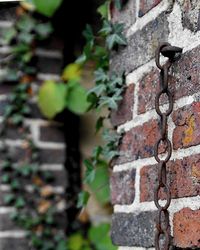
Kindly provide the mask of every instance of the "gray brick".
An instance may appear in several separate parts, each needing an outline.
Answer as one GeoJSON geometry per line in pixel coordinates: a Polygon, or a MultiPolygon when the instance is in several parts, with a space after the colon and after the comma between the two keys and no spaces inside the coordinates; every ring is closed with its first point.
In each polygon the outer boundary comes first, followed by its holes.
{"type": "Polygon", "coordinates": [[[15,222],[11,220],[10,215],[10,213],[6,213],[4,214],[0,214],[0,231],[8,231],[13,230],[20,229],[20,228],[16,226],[15,222]]]}
{"type": "Polygon", "coordinates": [[[120,48],[118,52],[113,52],[112,56],[111,65],[111,70],[118,72],[124,72],[128,73],[134,70],[154,58],[156,49],[159,43],[160,42],[169,40],[168,39],[169,30],[168,26],[167,15],[162,14],[157,18],[149,23],[142,29],[138,31],[132,35],[128,38],[128,46],[120,48]]]}
{"type": "Polygon", "coordinates": [[[22,238],[0,238],[0,249],[3,250],[13,249],[16,250],[27,250],[31,249],[29,245],[27,240],[22,238]]]}
{"type": "Polygon", "coordinates": [[[131,25],[135,23],[136,19],[136,1],[134,0],[129,0],[123,7],[121,11],[117,10],[118,9],[114,7],[114,3],[111,9],[112,19],[113,22],[122,23],[124,24],[126,29],[130,27],[131,25]]]}
{"type": "Polygon", "coordinates": [[[40,159],[42,163],[59,164],[63,164],[65,160],[65,149],[40,149],[40,159]]]}
{"type": "Polygon", "coordinates": [[[120,246],[130,246],[153,247],[154,245],[154,226],[155,212],[149,212],[143,212],[138,214],[118,213],[114,214],[112,218],[112,233],[111,237],[114,244],[120,246]]]}
{"type": "Polygon", "coordinates": [[[43,73],[60,74],[62,70],[63,61],[61,59],[53,58],[37,57],[36,59],[36,63],[38,71],[38,72],[43,73]]]}
{"type": "Polygon", "coordinates": [[[16,19],[16,6],[19,4],[17,3],[1,3],[0,8],[0,20],[5,21],[12,21],[16,19]]]}
{"type": "Polygon", "coordinates": [[[41,126],[40,129],[40,140],[42,141],[49,142],[47,141],[54,142],[64,142],[65,140],[63,130],[63,126],[55,126],[51,125],[53,126],[41,126]]]}
{"type": "Polygon", "coordinates": [[[184,28],[190,29],[190,30],[195,32],[200,30],[200,4],[199,0],[192,0],[194,1],[188,0],[178,0],[179,5],[180,4],[182,12],[182,20],[184,28]]]}

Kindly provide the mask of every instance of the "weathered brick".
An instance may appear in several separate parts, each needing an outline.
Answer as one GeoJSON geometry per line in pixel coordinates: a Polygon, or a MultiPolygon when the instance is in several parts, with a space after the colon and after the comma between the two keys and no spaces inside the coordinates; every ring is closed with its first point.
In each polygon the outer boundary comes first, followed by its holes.
{"type": "MultiPolygon", "coordinates": [[[[167,165],[167,172],[168,170],[167,180],[170,187],[171,194],[172,198],[192,197],[200,194],[200,155],[192,155],[194,156],[186,157],[180,160],[170,161],[167,165]]],[[[158,165],[154,165],[150,166],[146,166],[141,169],[140,176],[141,176],[140,181],[140,191],[141,189],[140,200],[142,202],[149,201],[153,201],[153,192],[154,188],[158,185],[158,165]]],[[[164,193],[161,193],[160,198],[165,199],[164,193]]]]}
{"type": "Polygon", "coordinates": [[[117,213],[113,215],[112,220],[112,231],[111,229],[112,234],[111,237],[114,244],[120,246],[132,246],[153,247],[154,245],[154,229],[155,221],[154,223],[155,217],[156,212],[144,212],[136,214],[130,213],[132,214],[124,213],[117,213]]]}
{"type": "MultiPolygon", "coordinates": [[[[6,132],[5,130],[4,136],[5,138],[14,140],[21,139],[22,139],[24,134],[25,130],[24,128],[20,128],[13,125],[7,125],[6,132]]],[[[0,124],[0,131],[2,128],[2,124],[0,124]]]]}
{"type": "MultiPolygon", "coordinates": [[[[200,87],[199,83],[200,77],[199,73],[200,69],[199,57],[200,55],[200,45],[194,49],[183,54],[180,60],[173,64],[170,72],[169,83],[169,87],[174,97],[174,100],[177,100],[182,97],[194,94],[200,91],[200,87]]],[[[138,95],[139,105],[138,112],[139,114],[144,113],[149,110],[153,109],[155,105],[155,96],[159,89],[159,73],[158,69],[153,69],[148,73],[144,75],[139,84],[139,90],[138,95]]],[[[161,100],[161,104],[166,103],[167,99],[161,100]]]]}
{"type": "Polygon", "coordinates": [[[21,238],[0,238],[0,242],[1,250],[6,250],[10,249],[21,250],[30,249],[30,245],[28,244],[28,240],[21,238]]]}
{"type": "Polygon", "coordinates": [[[153,156],[154,150],[154,146],[156,142],[159,138],[160,131],[158,121],[154,120],[145,123],[141,126],[136,127],[125,133],[123,137],[119,148],[120,154],[120,155],[117,160],[117,164],[122,163],[128,162],[142,158],[150,157],[153,156]]]}
{"type": "Polygon", "coordinates": [[[162,1],[160,0],[140,0],[140,7],[138,15],[140,17],[144,16],[146,13],[156,6],[162,1]]]}
{"type": "Polygon", "coordinates": [[[180,3],[182,13],[182,17],[183,27],[186,28],[191,29],[189,30],[197,32],[196,31],[200,30],[200,4],[199,0],[178,0],[179,5],[180,3]]]}
{"type": "Polygon", "coordinates": [[[0,14],[0,20],[5,21],[12,21],[16,19],[16,9],[17,3],[1,3],[0,14]]]}
{"type": "Polygon", "coordinates": [[[159,74],[158,70],[155,69],[148,73],[140,80],[139,86],[138,99],[139,104],[138,109],[138,114],[144,113],[149,110],[155,107],[155,98],[156,94],[159,90],[159,74]]]}
{"type": "Polygon", "coordinates": [[[16,227],[16,223],[13,221],[12,220],[10,217],[10,213],[8,212],[9,213],[1,214],[0,215],[0,231],[7,231],[20,229],[17,225],[16,227]]]}
{"type": "Polygon", "coordinates": [[[40,140],[46,142],[64,142],[65,140],[63,130],[63,126],[55,125],[51,125],[47,126],[41,126],[40,129],[40,140]]]}
{"type": "Polygon", "coordinates": [[[31,108],[31,112],[30,117],[33,118],[37,118],[40,119],[38,118],[44,119],[44,116],[42,115],[38,106],[36,103],[29,102],[29,107],[31,108]]]}
{"type": "Polygon", "coordinates": [[[13,91],[14,87],[14,85],[12,83],[6,82],[6,84],[2,83],[1,82],[0,95],[3,94],[9,94],[13,91]]]}
{"type": "Polygon", "coordinates": [[[131,85],[127,87],[124,93],[122,101],[119,103],[118,110],[111,113],[111,121],[113,125],[113,126],[117,126],[122,124],[126,122],[131,120],[133,118],[132,115],[133,108],[134,102],[134,86],[132,83],[131,85]]]}
{"type": "Polygon", "coordinates": [[[179,99],[181,97],[188,96],[196,93],[200,91],[199,80],[200,82],[200,73],[199,75],[200,68],[200,64],[199,60],[200,54],[200,45],[192,50],[185,53],[181,56],[180,60],[179,60],[172,65],[171,72],[171,78],[169,87],[170,87],[172,92],[173,92],[175,100],[179,99]]]}
{"type": "Polygon", "coordinates": [[[132,204],[134,200],[135,196],[135,169],[132,170],[117,172],[112,173],[111,180],[110,179],[111,185],[111,194],[112,204],[132,204]]]}
{"type": "MultiPolygon", "coordinates": [[[[50,149],[40,148],[39,151],[40,162],[43,164],[63,164],[65,161],[65,149],[50,149]]],[[[29,150],[26,148],[26,144],[24,149],[24,147],[14,147],[16,146],[9,147],[9,153],[11,157],[14,162],[22,162],[28,160],[26,159],[30,157],[29,153],[30,154],[29,150]]],[[[3,159],[4,159],[4,154],[2,151],[0,154],[0,158],[3,159]]]]}
{"type": "MultiPolygon", "coordinates": [[[[24,149],[20,147],[9,147],[9,153],[11,157],[14,162],[20,162],[26,159],[28,159],[26,158],[30,156],[27,155],[27,151],[24,149]]],[[[4,154],[2,153],[0,153],[1,157],[2,160],[4,156],[4,154]]]]}
{"type": "Polygon", "coordinates": [[[38,71],[38,72],[43,73],[60,74],[62,69],[63,61],[61,59],[46,57],[38,56],[36,59],[36,63],[38,71]]]}
{"type": "Polygon", "coordinates": [[[40,159],[42,163],[57,164],[63,164],[65,161],[65,149],[40,149],[40,159]]]}
{"type": "Polygon", "coordinates": [[[135,0],[130,0],[123,6],[122,10],[119,11],[114,5],[113,1],[111,5],[111,10],[112,20],[113,22],[122,23],[126,26],[124,27],[127,28],[131,26],[131,25],[135,23],[136,17],[136,4],[135,0]]]}
{"type": "Polygon", "coordinates": [[[191,105],[188,105],[182,108],[181,108],[174,112],[172,117],[176,127],[175,128],[173,134],[173,145],[174,149],[182,148],[186,148],[191,146],[198,145],[200,142],[200,102],[195,102],[191,105]]]}
{"type": "Polygon", "coordinates": [[[56,34],[53,33],[49,38],[44,40],[45,41],[40,41],[39,45],[38,43],[38,48],[39,48],[43,49],[42,48],[46,50],[58,50],[63,51],[64,47],[64,42],[62,38],[63,37],[60,37],[56,34]]]}
{"type": "Polygon", "coordinates": [[[182,249],[188,248],[193,249],[200,249],[200,210],[192,210],[189,208],[185,208],[180,211],[174,214],[173,222],[174,228],[174,244],[182,249]]]}
{"type": "Polygon", "coordinates": [[[117,51],[112,54],[111,66],[111,70],[118,72],[124,72],[128,73],[151,60],[155,55],[155,51],[157,47],[159,42],[166,41],[168,40],[169,29],[168,26],[167,16],[162,13],[154,20],[146,25],[143,29],[139,30],[128,38],[128,46],[121,48],[117,51]]]}

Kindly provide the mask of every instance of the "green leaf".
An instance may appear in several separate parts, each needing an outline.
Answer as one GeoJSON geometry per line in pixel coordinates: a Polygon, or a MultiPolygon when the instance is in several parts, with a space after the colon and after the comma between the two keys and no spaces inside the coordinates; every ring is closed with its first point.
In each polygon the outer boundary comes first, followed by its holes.
{"type": "Polygon", "coordinates": [[[57,245],[55,250],[67,250],[67,244],[65,240],[61,240],[57,243],[59,244],[57,245]]]}
{"type": "Polygon", "coordinates": [[[3,32],[3,36],[2,40],[3,38],[3,43],[5,44],[9,44],[13,39],[16,35],[17,33],[16,29],[13,27],[7,29],[5,30],[7,31],[3,32]]]}
{"type": "Polygon", "coordinates": [[[90,195],[87,191],[83,191],[79,193],[78,198],[77,206],[78,208],[82,208],[82,207],[86,206],[89,199],[90,195]]]}
{"type": "Polygon", "coordinates": [[[2,183],[7,184],[10,182],[10,176],[8,174],[4,174],[2,177],[2,183]]]}
{"type": "Polygon", "coordinates": [[[27,44],[23,44],[21,43],[17,45],[12,47],[12,52],[16,54],[22,54],[30,51],[30,49],[28,45],[27,44]]]}
{"type": "Polygon", "coordinates": [[[82,55],[81,55],[77,58],[75,62],[78,64],[82,64],[86,62],[87,58],[86,54],[83,52],[82,55]]]}
{"type": "Polygon", "coordinates": [[[98,160],[103,150],[104,149],[100,146],[98,146],[94,148],[92,153],[92,157],[96,160],[98,160]]]}
{"type": "Polygon", "coordinates": [[[106,1],[106,2],[98,7],[97,11],[101,16],[103,19],[108,19],[108,15],[109,5],[109,1],[106,1]]]}
{"type": "Polygon", "coordinates": [[[91,241],[94,245],[96,250],[117,250],[117,247],[112,244],[109,233],[110,231],[110,225],[108,224],[103,224],[105,223],[101,224],[100,225],[91,227],[88,234],[89,234],[88,236],[91,241]]]}
{"type": "Polygon", "coordinates": [[[89,108],[90,104],[87,100],[87,92],[78,82],[74,81],[70,81],[67,85],[67,92],[66,103],[66,107],[71,111],[76,114],[84,114],[89,108]]]}
{"type": "Polygon", "coordinates": [[[124,24],[122,23],[114,23],[113,26],[113,33],[116,33],[120,35],[121,34],[122,35],[124,28],[124,24]]]}
{"type": "Polygon", "coordinates": [[[2,169],[6,171],[7,170],[8,170],[12,169],[12,165],[10,161],[9,160],[5,160],[2,164],[2,169]]]}
{"type": "Polygon", "coordinates": [[[66,81],[75,80],[79,80],[81,76],[82,72],[80,65],[81,64],[73,63],[68,65],[67,65],[64,70],[62,76],[63,80],[66,81]]]}
{"type": "Polygon", "coordinates": [[[98,32],[104,36],[108,36],[107,35],[111,34],[112,30],[113,30],[112,25],[112,23],[110,21],[106,20],[104,20],[102,29],[98,32]]]}
{"type": "Polygon", "coordinates": [[[97,134],[102,127],[103,127],[103,123],[105,119],[105,117],[99,117],[96,123],[96,132],[97,134]]]}
{"type": "Polygon", "coordinates": [[[24,198],[20,197],[18,197],[15,203],[15,207],[19,209],[24,207],[26,204],[24,198]]]}
{"type": "Polygon", "coordinates": [[[20,182],[17,180],[13,180],[11,183],[11,189],[17,191],[15,190],[19,190],[20,186],[20,182]]]}
{"type": "Polygon", "coordinates": [[[121,100],[121,98],[117,99],[116,99],[113,97],[102,96],[100,99],[100,103],[99,107],[102,108],[100,107],[107,106],[109,108],[113,110],[117,110],[118,106],[117,101],[120,100],[121,100]]]}
{"type": "Polygon", "coordinates": [[[11,194],[6,195],[4,197],[4,201],[6,205],[10,205],[14,202],[15,198],[15,195],[11,194]]]}
{"type": "Polygon", "coordinates": [[[48,37],[48,35],[52,33],[53,29],[52,25],[49,23],[40,23],[42,24],[38,24],[35,28],[36,33],[39,35],[40,39],[44,39],[44,38],[48,37]]]}
{"type": "Polygon", "coordinates": [[[94,37],[93,31],[91,25],[87,24],[85,30],[83,31],[83,35],[89,43],[90,42],[92,41],[93,43],[94,37]]]}
{"type": "Polygon", "coordinates": [[[95,77],[95,81],[98,82],[103,83],[109,80],[109,76],[108,76],[107,72],[104,71],[104,69],[100,68],[94,72],[95,77]]]}
{"type": "Polygon", "coordinates": [[[28,32],[23,32],[18,35],[19,42],[26,43],[27,44],[31,44],[33,42],[34,36],[34,35],[28,32]]]}
{"type": "Polygon", "coordinates": [[[106,40],[107,45],[109,50],[113,49],[115,45],[127,45],[127,43],[126,39],[122,36],[118,34],[112,34],[108,36],[106,40]]]}
{"type": "Polygon", "coordinates": [[[36,235],[32,235],[31,240],[33,246],[39,249],[41,249],[41,247],[43,244],[43,240],[36,235]]]}
{"type": "Polygon", "coordinates": [[[95,166],[94,167],[91,161],[92,160],[87,159],[84,161],[84,165],[86,166],[86,168],[84,180],[85,183],[90,183],[94,181],[96,173],[95,166]]]}
{"type": "Polygon", "coordinates": [[[102,162],[97,165],[95,177],[93,181],[94,182],[89,183],[89,185],[91,189],[94,192],[97,199],[100,203],[100,204],[104,205],[108,203],[110,200],[110,193],[109,184],[109,180],[108,165],[103,162],[102,162]]]}
{"type": "Polygon", "coordinates": [[[61,5],[62,1],[63,0],[48,0],[48,2],[45,0],[33,0],[33,2],[35,6],[37,11],[42,14],[48,17],[54,16],[53,15],[59,7],[61,5]]]}
{"type": "Polygon", "coordinates": [[[69,250],[82,250],[82,248],[84,244],[85,241],[82,235],[78,233],[76,234],[75,234],[68,238],[68,244],[69,250]]]}
{"type": "Polygon", "coordinates": [[[67,86],[64,84],[60,83],[58,84],[52,81],[46,81],[42,86],[39,91],[38,102],[40,108],[42,112],[46,117],[51,119],[57,115],[59,113],[65,108],[66,96],[67,86]]]}
{"type": "Polygon", "coordinates": [[[22,123],[23,121],[23,116],[20,114],[17,113],[12,115],[12,119],[11,119],[13,124],[18,125],[22,123]]]}
{"type": "Polygon", "coordinates": [[[89,90],[87,94],[90,95],[92,93],[93,93],[98,97],[100,97],[102,94],[106,89],[106,88],[105,84],[100,84],[98,85],[93,88],[89,90]]]}
{"type": "Polygon", "coordinates": [[[27,15],[22,15],[20,19],[17,23],[17,28],[22,31],[28,33],[30,33],[34,28],[36,24],[35,18],[34,20],[31,16],[27,15]]]}
{"type": "Polygon", "coordinates": [[[115,7],[120,11],[122,9],[122,5],[121,0],[114,0],[115,7]]]}
{"type": "Polygon", "coordinates": [[[25,165],[21,167],[20,168],[19,170],[22,175],[22,176],[27,177],[32,173],[32,169],[30,165],[25,165]]]}

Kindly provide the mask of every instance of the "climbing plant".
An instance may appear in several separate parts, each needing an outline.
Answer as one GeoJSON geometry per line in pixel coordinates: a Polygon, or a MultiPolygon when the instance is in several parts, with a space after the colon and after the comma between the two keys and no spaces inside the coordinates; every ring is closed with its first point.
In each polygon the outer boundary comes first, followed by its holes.
{"type": "MultiPolygon", "coordinates": [[[[39,0],[30,0],[22,3],[23,8],[21,8],[15,25],[6,31],[4,35],[4,43],[11,46],[10,54],[2,61],[2,65],[6,70],[3,81],[13,81],[17,84],[9,98],[2,123],[1,133],[2,143],[1,150],[4,154],[1,182],[5,184],[10,184],[11,191],[4,196],[5,203],[16,208],[11,217],[18,225],[26,230],[30,243],[35,249],[48,250],[88,250],[92,249],[99,250],[112,250],[116,249],[111,243],[109,235],[109,224],[103,224],[91,227],[85,236],[80,231],[72,235],[66,240],[64,231],[55,219],[58,213],[66,207],[62,195],[55,194],[51,185],[54,178],[49,172],[40,169],[39,151],[32,140],[29,129],[26,123],[26,117],[30,115],[29,99],[32,97],[33,93],[31,84],[37,71],[33,64],[37,42],[47,38],[51,33],[53,29],[50,22],[39,20],[34,15],[35,11],[47,17],[51,17],[61,4],[62,0],[53,0],[46,2],[39,0]],[[6,139],[7,132],[12,128],[18,130],[23,136],[23,147],[26,152],[18,165],[10,152],[6,139]]],[[[112,128],[103,128],[109,117],[110,112],[117,109],[119,101],[121,100],[124,87],[124,73],[109,72],[109,58],[111,50],[116,50],[121,46],[126,46],[126,40],[123,34],[123,24],[113,23],[109,20],[109,14],[108,7],[110,3],[107,1],[97,9],[101,17],[102,27],[96,35],[88,24],[83,33],[86,40],[82,55],[73,63],[66,66],[58,82],[50,79],[43,84],[39,91],[38,98],[38,104],[42,112],[47,118],[52,119],[66,108],[76,114],[80,115],[91,110],[97,111],[99,117],[96,123],[96,132],[101,132],[106,144],[95,147],[90,158],[84,161],[86,169],[83,181],[94,190],[97,200],[102,204],[109,202],[108,174],[109,162],[118,154],[117,149],[120,137],[112,128]],[[87,90],[80,84],[84,65],[91,60],[94,64],[94,74],[95,86],[91,89],[87,90]],[[108,108],[108,115],[102,115],[101,111],[108,108]]],[[[83,191],[79,195],[77,206],[81,208],[86,205],[90,195],[87,191],[83,191]]],[[[117,9],[121,8],[121,2],[117,0],[115,2],[117,9]]]]}
{"type": "MultiPolygon", "coordinates": [[[[117,110],[118,104],[121,101],[124,88],[124,82],[125,78],[123,72],[109,72],[109,58],[112,50],[117,50],[121,46],[126,46],[126,40],[123,34],[123,24],[119,23],[113,23],[109,18],[109,13],[108,9],[110,2],[107,1],[97,9],[101,17],[102,26],[96,35],[88,24],[83,32],[86,42],[81,56],[73,63],[66,66],[61,77],[61,82],[46,81],[41,88],[39,94],[39,106],[41,110],[48,118],[52,118],[66,108],[77,114],[83,114],[88,111],[93,110],[97,111],[98,117],[96,124],[96,132],[100,132],[105,141],[105,145],[95,147],[90,158],[84,161],[86,169],[83,181],[91,187],[91,190],[95,190],[96,199],[102,204],[109,202],[109,188],[108,186],[109,180],[108,176],[109,172],[109,162],[118,154],[117,149],[120,137],[112,128],[104,128],[104,124],[109,118],[110,112],[117,110]],[[92,61],[94,65],[94,78],[95,86],[87,91],[81,85],[82,72],[86,63],[92,61]],[[103,116],[101,111],[107,109],[109,111],[107,116],[103,116]],[[60,100],[57,102],[52,100],[60,100]]],[[[79,194],[78,208],[86,205],[90,195],[87,191],[84,191],[79,194]]],[[[116,1],[117,8],[122,8],[118,1],[116,1]]]]}

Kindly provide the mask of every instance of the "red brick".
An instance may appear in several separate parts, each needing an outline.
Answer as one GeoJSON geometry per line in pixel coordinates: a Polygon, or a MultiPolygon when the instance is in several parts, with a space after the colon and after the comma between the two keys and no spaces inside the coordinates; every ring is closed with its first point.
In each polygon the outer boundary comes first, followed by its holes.
{"type": "Polygon", "coordinates": [[[177,247],[184,248],[200,249],[200,210],[192,210],[189,208],[185,208],[180,211],[176,213],[175,213],[173,221],[174,229],[174,243],[177,247]]]}
{"type": "MultiPolygon", "coordinates": [[[[199,73],[200,69],[200,65],[199,61],[200,53],[200,45],[198,47],[182,55],[181,59],[172,65],[172,68],[169,74],[170,75],[169,80],[169,87],[174,96],[174,100],[178,100],[179,98],[195,94],[195,93],[200,91],[200,83],[199,85],[200,77],[199,73]]],[[[159,73],[158,69],[154,69],[146,74],[141,80],[139,84],[139,94],[138,92],[139,105],[138,114],[145,113],[145,112],[154,108],[155,104],[155,98],[156,94],[159,89],[159,73]]],[[[161,104],[166,103],[166,99],[161,100],[161,104]]]]}
{"type": "Polygon", "coordinates": [[[139,114],[144,113],[148,110],[154,108],[155,102],[155,98],[156,94],[159,90],[159,71],[154,69],[149,73],[144,76],[141,80],[139,84],[139,90],[138,95],[139,103],[138,112],[139,114]]]}
{"type": "MultiPolygon", "coordinates": [[[[191,197],[193,196],[200,195],[200,155],[193,155],[195,156],[186,157],[181,160],[169,161],[167,169],[168,173],[167,177],[172,197],[173,198],[191,197]]],[[[142,168],[140,174],[141,174],[140,187],[141,193],[140,198],[141,202],[149,201],[153,201],[153,191],[158,183],[158,165],[154,165],[150,166],[146,166],[142,168]]],[[[165,198],[163,192],[160,197],[163,199],[165,198]]]]}
{"type": "Polygon", "coordinates": [[[200,142],[200,102],[195,102],[191,105],[188,105],[175,111],[172,117],[176,127],[175,128],[173,134],[173,145],[174,149],[182,148],[186,148],[191,146],[198,145],[200,142]]]}
{"type": "Polygon", "coordinates": [[[134,86],[132,83],[131,85],[127,87],[125,91],[123,96],[123,100],[119,103],[118,110],[111,113],[111,121],[113,125],[113,126],[117,126],[122,124],[126,122],[126,121],[130,121],[132,118],[132,113],[134,101],[134,86]]]}
{"type": "Polygon", "coordinates": [[[139,159],[140,158],[144,158],[153,156],[154,150],[154,146],[157,140],[159,139],[160,135],[158,121],[154,120],[145,123],[141,126],[136,127],[125,133],[122,139],[122,141],[119,148],[120,154],[120,155],[117,160],[117,163],[123,163],[128,162],[139,159]]]}
{"type": "Polygon", "coordinates": [[[140,0],[140,7],[138,16],[141,17],[143,16],[149,11],[161,2],[161,0],[140,0]]]}
{"type": "Polygon", "coordinates": [[[110,179],[111,185],[111,194],[112,204],[121,204],[123,205],[128,204],[132,204],[134,200],[135,196],[135,169],[131,170],[112,173],[111,180],[110,179]]]}

